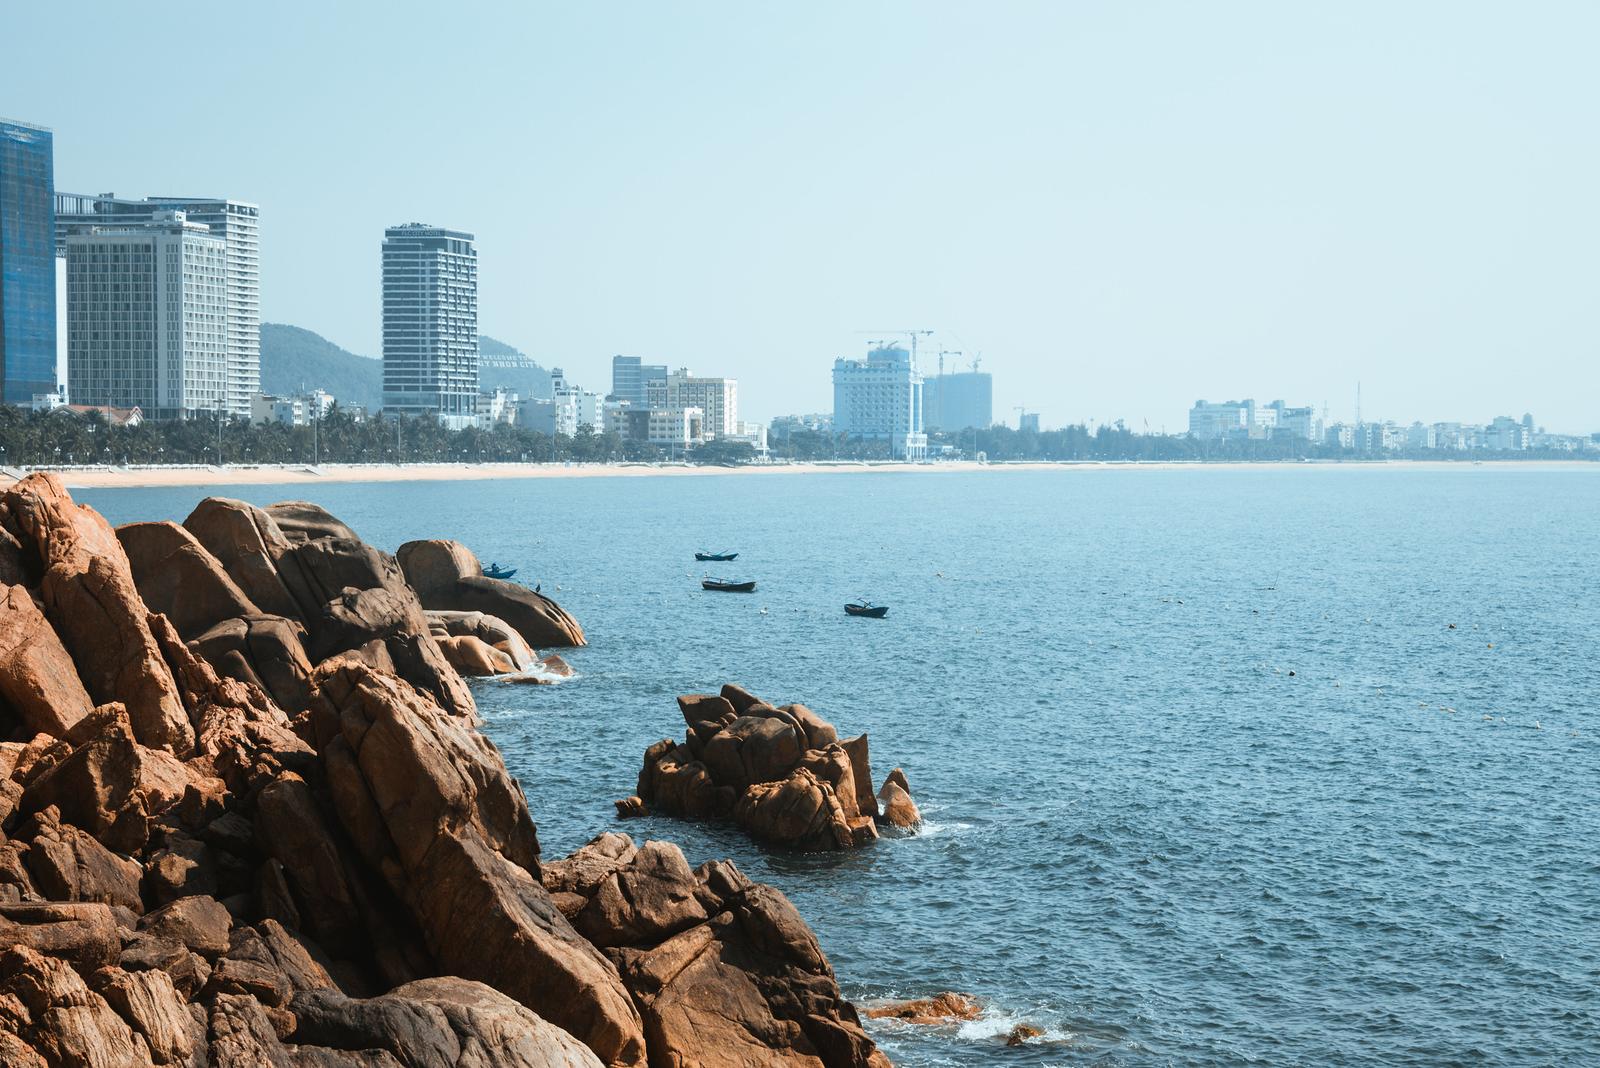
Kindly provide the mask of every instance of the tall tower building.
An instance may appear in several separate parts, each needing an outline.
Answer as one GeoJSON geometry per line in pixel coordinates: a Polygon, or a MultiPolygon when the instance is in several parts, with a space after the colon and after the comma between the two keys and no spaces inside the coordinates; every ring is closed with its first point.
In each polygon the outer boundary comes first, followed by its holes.
{"type": "Polygon", "coordinates": [[[926,457],[927,439],[923,429],[923,378],[912,363],[910,352],[897,346],[879,346],[864,359],[837,359],[833,368],[834,403],[833,424],[836,431],[853,438],[888,441],[890,456],[900,459],[920,460],[926,457]]]}
{"type": "Polygon", "coordinates": [[[94,196],[62,194],[55,196],[56,245],[63,250],[70,235],[87,233],[96,228],[137,226],[175,211],[183,212],[188,222],[208,226],[210,236],[222,240],[225,251],[225,332],[227,344],[225,398],[225,410],[232,415],[249,417],[252,397],[260,392],[260,328],[259,207],[245,201],[213,198],[153,197],[142,200],[120,199],[113,194],[94,196]]]}
{"type": "Polygon", "coordinates": [[[473,234],[415,223],[387,228],[382,248],[383,401],[385,410],[412,415],[435,414],[446,427],[459,428],[473,421],[478,397],[477,265],[473,234]]]}
{"type": "Polygon", "coordinates": [[[183,212],[170,210],[140,225],[100,228],[66,238],[69,395],[76,404],[141,408],[146,418],[182,418],[228,410],[229,357],[227,245],[205,225],[188,221],[183,212]]]}
{"type": "Polygon", "coordinates": [[[10,404],[30,404],[34,395],[54,392],[56,385],[56,275],[53,206],[53,136],[47,128],[0,119],[0,401],[10,404]]]}

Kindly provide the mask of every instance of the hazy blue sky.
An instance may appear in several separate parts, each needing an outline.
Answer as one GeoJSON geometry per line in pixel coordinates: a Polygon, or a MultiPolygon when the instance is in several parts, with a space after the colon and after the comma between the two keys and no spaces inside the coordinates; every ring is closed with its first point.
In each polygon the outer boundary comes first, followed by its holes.
{"type": "Polygon", "coordinates": [[[1600,73],[1600,6],[1592,3],[705,3],[47,3],[0,2],[0,113],[55,128],[57,186],[71,192],[228,195],[263,206],[262,315],[309,328],[363,354],[378,354],[379,242],[385,225],[421,220],[478,234],[481,328],[604,390],[613,352],[738,377],[747,419],[830,407],[829,363],[881,328],[934,328],[946,348],[982,352],[1000,417],[1024,403],[1049,425],[1090,418],[1178,428],[1196,397],[1328,402],[1333,418],[1350,416],[1358,377],[1368,418],[1479,420],[1529,410],[1550,429],[1600,430],[1600,73]]]}

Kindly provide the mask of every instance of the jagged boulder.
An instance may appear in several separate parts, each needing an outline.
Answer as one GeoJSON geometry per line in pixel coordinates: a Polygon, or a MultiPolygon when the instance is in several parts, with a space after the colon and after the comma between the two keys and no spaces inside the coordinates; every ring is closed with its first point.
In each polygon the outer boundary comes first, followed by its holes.
{"type": "Polygon", "coordinates": [[[52,901],[96,902],[123,907],[135,913],[144,911],[140,891],[140,867],[136,862],[113,853],[91,836],[75,827],[61,824],[59,809],[51,805],[35,816],[20,834],[28,842],[25,861],[33,884],[41,895],[52,901]]]}
{"type": "Polygon", "coordinates": [[[262,509],[243,501],[212,496],[202,500],[184,521],[184,527],[211,553],[237,585],[262,612],[300,620],[300,608],[279,574],[275,561],[290,549],[289,542],[272,517],[262,509]]]}
{"type": "Polygon", "coordinates": [[[554,601],[521,584],[483,577],[481,563],[468,547],[452,540],[411,541],[401,546],[397,555],[406,577],[428,610],[482,612],[497,617],[516,629],[530,646],[537,648],[580,646],[586,643],[581,626],[554,601]]]}
{"type": "Polygon", "coordinates": [[[373,999],[349,998],[332,989],[297,994],[291,1005],[297,1024],[294,1040],[339,1050],[373,1050],[386,1052],[409,1068],[474,1068],[479,1065],[501,1068],[602,1068],[602,1061],[570,1034],[484,983],[450,977],[416,980],[373,999]]]}
{"type": "Polygon", "coordinates": [[[516,629],[497,617],[481,612],[457,612],[429,610],[427,616],[430,628],[437,640],[452,637],[470,637],[480,641],[508,657],[516,671],[526,671],[537,662],[537,655],[516,629]]]}
{"type": "Polygon", "coordinates": [[[280,616],[253,615],[226,619],[191,640],[189,644],[197,656],[211,665],[219,675],[259,686],[281,708],[290,713],[302,712],[309,704],[313,666],[307,656],[302,641],[303,627],[280,616]]]}
{"type": "MultiPolygon", "coordinates": [[[[679,709],[688,728],[682,744],[666,738],[646,750],[635,797],[617,802],[619,817],[649,808],[684,817],[730,816],[755,838],[804,850],[841,850],[863,846],[878,838],[879,802],[873,791],[866,735],[840,742],[836,728],[804,705],[773,706],[738,685],[727,684],[717,693],[679,696],[679,709]]],[[[894,803],[892,826],[914,826],[919,818],[898,769],[899,780],[886,786],[894,803]]]]}
{"type": "MultiPolygon", "coordinates": [[[[310,663],[318,663],[345,653],[358,652],[432,694],[444,707],[460,715],[472,716],[476,709],[469,689],[432,637],[422,606],[394,558],[360,541],[352,530],[320,508],[305,502],[288,502],[263,509],[235,500],[208,497],[186,518],[184,526],[263,612],[303,623],[307,631],[305,650],[310,663]]],[[[254,674],[267,686],[272,682],[258,669],[254,674]]]]}
{"type": "Polygon", "coordinates": [[[116,1012],[101,995],[90,989],[83,979],[67,962],[38,952],[24,945],[15,945],[0,955],[0,1030],[6,1031],[34,1050],[50,1068],[153,1065],[148,1044],[116,1012]]]}
{"type": "Polygon", "coordinates": [[[40,588],[48,619],[71,654],[79,676],[92,699],[99,703],[118,701],[126,706],[138,741],[153,748],[166,748],[185,756],[193,745],[193,730],[185,714],[175,684],[160,655],[146,621],[147,614],[130,572],[127,557],[109,524],[93,510],[75,505],[56,475],[43,473],[27,476],[4,494],[5,517],[13,533],[41,562],[44,570],[40,588]]]}
{"type": "Polygon", "coordinates": [[[731,863],[704,866],[696,872],[699,896],[710,918],[649,947],[616,949],[623,979],[641,1009],[652,1049],[694,1050],[694,1063],[713,1065],[803,1065],[827,1068],[889,1068],[889,1062],[866,1034],[853,1007],[842,997],[831,968],[811,931],[789,901],[773,887],[750,883],[731,863]]]}
{"type": "Polygon", "coordinates": [[[345,662],[322,679],[312,716],[341,822],[368,866],[380,872],[423,934],[429,952],[444,972],[489,983],[528,1007],[535,1006],[613,1065],[643,1065],[646,1053],[638,1016],[610,962],[571,928],[539,881],[538,843],[524,797],[494,747],[461,720],[448,715],[421,694],[363,665],[345,662]]]}
{"type": "Polygon", "coordinates": [[[59,738],[93,709],[94,703],[80,681],[70,654],[33,600],[25,586],[0,587],[0,701],[6,704],[30,734],[43,733],[59,738]]]}
{"type": "Polygon", "coordinates": [[[170,521],[127,523],[115,531],[128,559],[136,586],[148,610],[165,615],[187,641],[192,639],[224,620],[261,614],[259,609],[228,575],[218,560],[186,529],[170,521]]]}

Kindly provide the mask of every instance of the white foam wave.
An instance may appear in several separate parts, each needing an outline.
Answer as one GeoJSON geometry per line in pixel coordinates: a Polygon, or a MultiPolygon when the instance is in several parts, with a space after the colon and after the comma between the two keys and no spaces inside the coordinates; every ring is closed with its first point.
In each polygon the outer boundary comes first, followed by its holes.
{"type": "Polygon", "coordinates": [[[959,821],[935,821],[924,818],[918,826],[912,830],[910,837],[929,838],[957,835],[973,830],[975,825],[970,823],[959,821]]]}
{"type": "Polygon", "coordinates": [[[1068,1042],[1075,1036],[1069,1031],[1049,1026],[1036,1017],[992,1006],[984,1008],[977,1019],[961,1022],[956,1031],[956,1038],[965,1041],[991,1043],[1004,1043],[1017,1027],[1026,1027],[1038,1030],[1040,1034],[1025,1039],[1026,1044],[1048,1044],[1068,1042]]]}

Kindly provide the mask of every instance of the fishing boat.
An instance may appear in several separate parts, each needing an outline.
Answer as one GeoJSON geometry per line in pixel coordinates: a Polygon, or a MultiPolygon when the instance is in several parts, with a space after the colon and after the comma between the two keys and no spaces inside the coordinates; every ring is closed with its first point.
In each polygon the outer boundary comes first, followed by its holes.
{"type": "Polygon", "coordinates": [[[889,610],[888,606],[874,605],[870,602],[860,601],[845,604],[844,609],[848,615],[872,618],[884,618],[889,610]]]}
{"type": "Polygon", "coordinates": [[[721,579],[707,578],[702,581],[702,588],[709,591],[732,592],[751,592],[755,590],[756,584],[755,580],[743,581],[736,581],[721,579]]]}
{"type": "Polygon", "coordinates": [[[513,577],[517,573],[517,568],[502,568],[498,563],[492,562],[489,566],[481,568],[483,576],[489,578],[507,580],[513,577]]]}
{"type": "Polygon", "coordinates": [[[739,554],[736,552],[724,552],[718,553],[701,551],[697,551],[694,555],[696,560],[702,562],[726,562],[736,560],[739,554]]]}

